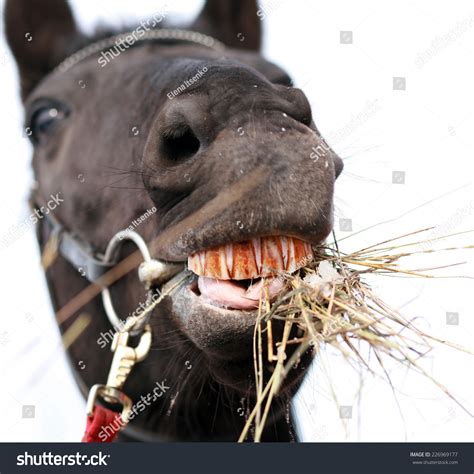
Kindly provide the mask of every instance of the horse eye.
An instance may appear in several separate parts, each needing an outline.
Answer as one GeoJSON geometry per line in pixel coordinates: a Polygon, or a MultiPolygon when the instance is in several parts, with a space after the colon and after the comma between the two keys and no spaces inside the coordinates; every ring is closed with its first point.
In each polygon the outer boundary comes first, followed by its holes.
{"type": "Polygon", "coordinates": [[[67,115],[66,111],[59,106],[52,106],[40,107],[33,112],[29,121],[29,124],[26,128],[26,133],[35,144],[43,142],[55,129],[57,126],[67,115]]]}

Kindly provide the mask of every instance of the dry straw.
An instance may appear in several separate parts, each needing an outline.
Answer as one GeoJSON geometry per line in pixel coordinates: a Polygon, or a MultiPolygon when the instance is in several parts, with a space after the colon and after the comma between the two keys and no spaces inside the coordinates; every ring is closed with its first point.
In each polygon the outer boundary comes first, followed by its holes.
{"type": "Polygon", "coordinates": [[[429,378],[434,384],[472,416],[454,397],[449,390],[425,371],[420,363],[420,359],[432,350],[434,344],[443,344],[474,355],[472,351],[425,333],[379,298],[365,281],[366,274],[400,275],[416,278],[436,278],[430,272],[458,264],[429,268],[406,269],[400,266],[400,259],[422,254],[474,248],[474,245],[433,249],[426,246],[459,234],[454,234],[431,240],[420,238],[433,228],[428,228],[379,243],[355,252],[345,254],[340,251],[336,242],[329,246],[315,249],[315,259],[294,275],[283,274],[279,277],[286,279],[290,290],[271,305],[262,293],[254,335],[254,363],[256,387],[256,403],[249,415],[239,441],[245,441],[251,429],[255,442],[260,441],[272,404],[285,378],[305,353],[312,350],[316,356],[324,345],[330,345],[342,353],[349,364],[366,367],[369,372],[374,373],[367,354],[371,352],[391,383],[385,368],[385,359],[392,359],[429,378]],[[271,323],[276,320],[284,320],[283,334],[280,341],[275,341],[271,323]],[[264,360],[274,364],[272,373],[268,380],[264,380],[263,370],[264,360]],[[295,326],[300,329],[301,337],[290,337],[295,326]],[[359,350],[361,341],[368,347],[369,351],[359,350]],[[411,242],[403,243],[405,238],[410,238],[411,242]],[[288,350],[291,345],[291,357],[288,350]]]}

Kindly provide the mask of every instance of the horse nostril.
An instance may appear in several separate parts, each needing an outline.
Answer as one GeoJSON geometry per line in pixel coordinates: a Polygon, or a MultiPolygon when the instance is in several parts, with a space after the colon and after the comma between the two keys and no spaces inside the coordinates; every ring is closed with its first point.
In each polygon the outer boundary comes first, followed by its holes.
{"type": "Polygon", "coordinates": [[[312,113],[310,104],[306,96],[303,91],[297,88],[289,87],[280,87],[279,92],[286,98],[287,102],[286,110],[291,117],[310,128],[312,124],[312,113]]]}
{"type": "Polygon", "coordinates": [[[199,140],[188,125],[183,124],[183,125],[165,130],[162,135],[161,146],[161,153],[168,161],[177,162],[190,158],[197,153],[201,145],[199,140]]]}

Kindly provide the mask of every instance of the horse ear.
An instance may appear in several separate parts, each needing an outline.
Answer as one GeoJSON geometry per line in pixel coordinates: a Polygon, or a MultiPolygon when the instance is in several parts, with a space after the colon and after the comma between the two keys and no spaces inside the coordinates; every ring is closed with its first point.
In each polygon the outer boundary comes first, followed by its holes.
{"type": "Polygon", "coordinates": [[[23,100],[39,81],[67,56],[67,47],[80,36],[75,23],[72,12],[66,0],[7,0],[4,14],[5,28],[7,40],[18,66],[21,85],[21,93],[23,100]]]}
{"type": "Polygon", "coordinates": [[[257,0],[206,0],[204,7],[192,27],[194,29],[212,36],[221,41],[228,46],[236,48],[258,51],[261,45],[262,27],[260,18],[257,13],[258,9],[257,0]]]}

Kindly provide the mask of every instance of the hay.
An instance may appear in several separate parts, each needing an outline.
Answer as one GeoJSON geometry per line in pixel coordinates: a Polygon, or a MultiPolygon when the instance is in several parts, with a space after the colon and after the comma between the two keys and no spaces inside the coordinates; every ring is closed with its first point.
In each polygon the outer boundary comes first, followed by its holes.
{"type": "Polygon", "coordinates": [[[429,228],[394,238],[349,254],[340,253],[336,240],[331,246],[315,249],[315,259],[294,275],[280,274],[291,289],[271,305],[262,293],[254,335],[254,362],[256,389],[256,403],[248,418],[239,440],[244,441],[252,428],[254,441],[259,443],[272,404],[285,378],[306,352],[312,351],[316,356],[324,345],[332,346],[343,354],[347,362],[354,366],[362,366],[373,373],[369,360],[357,347],[360,340],[366,343],[390,381],[383,362],[387,357],[405,365],[429,379],[464,410],[472,416],[454,397],[448,389],[428,374],[419,363],[420,358],[432,350],[434,344],[443,344],[474,355],[472,351],[425,333],[379,298],[364,280],[365,274],[402,275],[411,278],[432,278],[437,277],[429,272],[459,264],[428,268],[406,269],[400,266],[400,259],[418,254],[474,248],[474,245],[423,250],[423,245],[458,235],[454,234],[431,240],[417,240],[407,243],[395,243],[406,237],[412,238],[433,229],[429,228]],[[275,341],[271,323],[276,320],[285,321],[281,341],[275,341]],[[264,382],[263,371],[264,358],[275,365],[269,381],[264,382]],[[295,325],[302,336],[289,338],[295,325]],[[287,352],[291,345],[293,350],[290,357],[287,352]],[[263,344],[265,335],[267,344],[263,344]]]}

